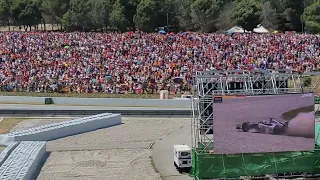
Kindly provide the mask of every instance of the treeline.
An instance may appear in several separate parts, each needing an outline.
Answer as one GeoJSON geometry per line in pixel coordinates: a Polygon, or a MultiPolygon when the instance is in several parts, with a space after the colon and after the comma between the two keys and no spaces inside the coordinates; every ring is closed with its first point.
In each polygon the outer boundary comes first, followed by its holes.
{"type": "Polygon", "coordinates": [[[170,31],[192,31],[211,32],[228,29],[234,25],[238,25],[248,30],[252,30],[260,23],[267,28],[282,31],[291,31],[316,33],[320,32],[320,0],[0,0],[0,18],[1,24],[7,26],[11,25],[23,27],[27,30],[34,28],[37,29],[39,25],[56,24],[64,31],[104,31],[108,30],[123,31],[139,30],[149,32],[154,32],[157,28],[162,27],[170,31]]]}

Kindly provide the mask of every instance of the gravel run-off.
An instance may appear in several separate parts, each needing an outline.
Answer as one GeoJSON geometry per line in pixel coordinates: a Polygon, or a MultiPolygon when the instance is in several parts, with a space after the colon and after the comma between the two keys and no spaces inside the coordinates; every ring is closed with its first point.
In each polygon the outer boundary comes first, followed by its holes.
{"type": "Polygon", "coordinates": [[[5,148],[5,146],[1,146],[0,144],[0,154],[5,148]]]}
{"type": "MultiPolygon", "coordinates": [[[[176,118],[136,118],[122,117],[122,124],[120,125],[85,133],[67,137],[47,142],[47,150],[50,154],[39,174],[38,180],[115,180],[161,180],[161,176],[154,168],[152,163],[150,146],[155,142],[160,140],[164,137],[184,127],[190,119],[176,118]]],[[[34,120],[27,120],[18,124],[16,129],[20,129],[25,127],[29,128],[43,124],[58,122],[48,120],[44,121],[34,120]]]]}

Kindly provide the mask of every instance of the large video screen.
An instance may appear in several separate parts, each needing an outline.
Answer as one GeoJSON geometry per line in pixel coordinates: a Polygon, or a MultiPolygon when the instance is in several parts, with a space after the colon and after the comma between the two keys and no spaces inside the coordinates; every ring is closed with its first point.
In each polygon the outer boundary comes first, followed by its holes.
{"type": "Polygon", "coordinates": [[[315,147],[315,126],[314,103],[314,95],[310,93],[308,94],[269,95],[261,96],[249,96],[221,97],[214,97],[213,109],[214,154],[220,154],[254,153],[271,152],[296,151],[313,151],[315,147]]]}

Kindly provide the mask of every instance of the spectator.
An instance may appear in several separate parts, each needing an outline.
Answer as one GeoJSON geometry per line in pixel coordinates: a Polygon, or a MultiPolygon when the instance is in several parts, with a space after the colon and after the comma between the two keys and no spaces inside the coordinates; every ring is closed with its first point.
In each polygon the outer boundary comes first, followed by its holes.
{"type": "Polygon", "coordinates": [[[166,35],[141,33],[137,34],[131,33],[82,33],[76,32],[70,33],[6,32],[0,34],[0,91],[48,92],[99,93],[155,93],[163,89],[167,89],[173,92],[183,92],[192,90],[192,76],[195,71],[218,69],[232,70],[239,69],[247,70],[260,69],[291,69],[297,71],[312,71],[320,68],[320,59],[319,36],[313,35],[258,34],[235,34],[231,36],[223,34],[184,34],[166,35]],[[174,81],[178,76],[182,81],[174,81]]]}

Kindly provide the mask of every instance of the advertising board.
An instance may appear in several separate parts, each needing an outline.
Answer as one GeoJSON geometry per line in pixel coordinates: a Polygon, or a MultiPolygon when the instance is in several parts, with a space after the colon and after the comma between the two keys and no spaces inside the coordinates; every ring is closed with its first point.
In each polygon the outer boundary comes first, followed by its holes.
{"type": "Polygon", "coordinates": [[[314,103],[314,96],[311,92],[307,94],[268,95],[262,96],[251,96],[229,97],[214,97],[213,102],[213,116],[214,148],[214,154],[220,154],[254,153],[273,152],[300,151],[313,151],[315,147],[315,126],[314,103]]]}

